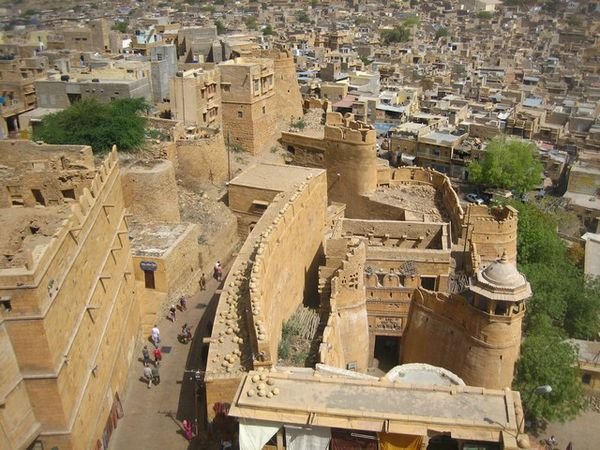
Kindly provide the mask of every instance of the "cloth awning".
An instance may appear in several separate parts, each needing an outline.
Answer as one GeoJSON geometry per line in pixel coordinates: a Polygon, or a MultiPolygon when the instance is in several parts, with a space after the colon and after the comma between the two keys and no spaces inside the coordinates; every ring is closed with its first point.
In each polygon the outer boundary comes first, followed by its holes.
{"type": "Polygon", "coordinates": [[[281,423],[260,420],[240,418],[239,435],[239,446],[240,450],[251,450],[262,449],[268,442],[278,431],[282,425],[281,423]]]}
{"type": "Polygon", "coordinates": [[[286,447],[287,450],[303,450],[307,449],[316,450],[328,450],[331,437],[331,429],[325,427],[307,426],[285,425],[286,447]]]}

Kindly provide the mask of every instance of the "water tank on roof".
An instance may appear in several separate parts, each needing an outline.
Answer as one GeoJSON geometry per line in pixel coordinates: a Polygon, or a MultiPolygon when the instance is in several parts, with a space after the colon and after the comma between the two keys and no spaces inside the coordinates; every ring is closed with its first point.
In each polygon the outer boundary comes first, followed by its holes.
{"type": "Polygon", "coordinates": [[[66,82],[68,82],[70,80],[70,76],[66,74],[65,75],[61,75],[60,80],[66,82]]]}

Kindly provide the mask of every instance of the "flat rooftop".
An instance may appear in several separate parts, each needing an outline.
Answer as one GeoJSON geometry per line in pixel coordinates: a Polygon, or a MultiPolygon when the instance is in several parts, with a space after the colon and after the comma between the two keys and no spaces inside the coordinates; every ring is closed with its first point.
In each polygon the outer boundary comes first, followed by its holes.
{"type": "Polygon", "coordinates": [[[569,342],[576,345],[578,349],[578,357],[580,361],[584,361],[588,363],[596,365],[600,365],[600,342],[590,341],[575,339],[570,339],[569,342]]]}
{"type": "Polygon", "coordinates": [[[289,423],[339,427],[358,430],[381,431],[387,426],[389,432],[423,435],[430,429],[450,431],[453,436],[499,442],[502,431],[516,430],[517,425],[514,408],[514,393],[509,390],[491,390],[466,386],[430,386],[415,384],[404,384],[339,377],[325,377],[314,374],[283,373],[273,372],[250,372],[242,379],[230,410],[230,416],[268,420],[289,423]]]}
{"type": "Polygon", "coordinates": [[[229,182],[229,186],[251,187],[281,192],[285,192],[290,190],[300,183],[304,181],[309,177],[313,177],[323,173],[325,170],[294,166],[275,164],[258,164],[249,168],[229,182]]]}
{"type": "Polygon", "coordinates": [[[66,205],[34,208],[23,208],[17,207],[0,209],[0,224],[3,231],[0,235],[0,269],[25,267],[32,254],[34,261],[42,254],[45,248],[50,242],[54,234],[61,228],[63,221],[67,219],[71,213],[70,205],[66,205]]]}
{"type": "Polygon", "coordinates": [[[162,257],[168,250],[172,248],[179,238],[187,231],[190,226],[188,223],[170,224],[158,223],[148,223],[140,224],[131,222],[129,226],[129,237],[133,256],[139,256],[162,257]]]}

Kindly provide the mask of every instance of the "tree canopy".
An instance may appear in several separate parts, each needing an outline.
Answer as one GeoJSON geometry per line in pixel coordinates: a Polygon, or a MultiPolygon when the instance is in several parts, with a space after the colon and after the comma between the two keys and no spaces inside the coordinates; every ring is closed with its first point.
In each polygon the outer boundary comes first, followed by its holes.
{"type": "Polygon", "coordinates": [[[383,30],[382,35],[383,41],[387,44],[393,43],[406,42],[410,39],[411,35],[409,28],[402,26],[397,26],[392,29],[383,30]]]}
{"type": "Polygon", "coordinates": [[[485,187],[509,189],[519,193],[523,193],[536,187],[542,179],[542,172],[543,168],[537,157],[537,150],[534,144],[528,141],[498,136],[490,141],[483,156],[480,161],[472,161],[469,165],[469,180],[474,183],[485,187]]]}
{"type": "Polygon", "coordinates": [[[515,383],[514,388],[520,391],[527,416],[531,419],[538,421],[542,419],[548,421],[569,419],[574,417],[584,408],[584,401],[583,390],[580,382],[578,367],[573,363],[577,361],[575,350],[558,330],[547,322],[540,322],[525,338],[521,347],[521,357],[517,364],[518,377],[515,383]],[[552,386],[552,392],[540,395],[534,392],[536,387],[546,384],[552,386]]]}
{"type": "Polygon", "coordinates": [[[269,35],[273,35],[273,29],[271,25],[272,24],[267,24],[263,29],[262,31],[263,35],[267,36],[269,35]]]}
{"type": "Polygon", "coordinates": [[[583,407],[583,394],[580,384],[576,351],[566,342],[567,338],[591,339],[596,337],[600,329],[600,279],[586,279],[578,262],[570,257],[572,253],[557,233],[557,218],[535,204],[515,202],[511,205],[519,210],[518,245],[519,268],[526,276],[532,287],[533,295],[528,302],[521,356],[518,362],[514,388],[520,391],[528,418],[535,420],[566,420],[577,414],[583,407]],[[546,384],[552,385],[553,393],[541,396],[533,393],[535,387],[546,384]]]}
{"type": "Polygon", "coordinates": [[[144,99],[128,99],[118,100],[108,103],[101,103],[93,98],[75,103],[65,110],[45,116],[41,125],[33,129],[33,140],[41,140],[50,144],[75,144],[90,145],[95,153],[102,153],[110,150],[115,144],[119,150],[126,151],[134,150],[140,147],[144,140],[146,119],[139,114],[147,110],[148,106],[144,99]]]}

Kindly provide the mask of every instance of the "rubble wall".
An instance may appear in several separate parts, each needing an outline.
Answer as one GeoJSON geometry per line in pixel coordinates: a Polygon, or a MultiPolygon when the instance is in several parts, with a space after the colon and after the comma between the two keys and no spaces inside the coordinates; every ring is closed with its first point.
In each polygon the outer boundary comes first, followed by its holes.
{"type": "Polygon", "coordinates": [[[324,173],[314,177],[310,176],[293,190],[276,196],[248,236],[230,270],[218,303],[210,344],[205,378],[207,389],[207,413],[210,421],[215,415],[213,408],[215,402],[231,402],[242,372],[259,367],[270,367],[277,362],[277,349],[281,335],[282,323],[289,318],[304,299],[305,290],[310,286],[316,273],[316,262],[320,257],[327,210],[326,197],[326,181],[324,173]],[[308,236],[304,230],[313,230],[308,236]]]}

